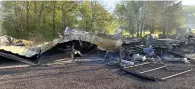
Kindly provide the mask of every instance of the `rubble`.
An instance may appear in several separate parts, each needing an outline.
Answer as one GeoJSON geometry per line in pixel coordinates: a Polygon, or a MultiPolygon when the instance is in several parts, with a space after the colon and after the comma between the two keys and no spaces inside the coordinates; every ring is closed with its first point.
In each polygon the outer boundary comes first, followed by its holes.
{"type": "Polygon", "coordinates": [[[4,35],[5,36],[1,36],[0,39],[0,46],[8,46],[12,44],[13,40],[16,40],[14,38],[10,36],[4,35]]]}
{"type": "Polygon", "coordinates": [[[122,64],[124,65],[121,66],[125,67],[132,66],[134,65],[134,62],[125,60],[122,60],[122,64]]]}
{"type": "Polygon", "coordinates": [[[161,58],[165,61],[175,62],[179,62],[190,63],[188,59],[187,61],[187,58],[178,58],[171,56],[165,55],[161,58]]]}
{"type": "Polygon", "coordinates": [[[139,54],[135,54],[132,56],[132,60],[135,61],[144,61],[142,62],[146,61],[146,56],[144,56],[139,54]]]}
{"type": "MultiPolygon", "coordinates": [[[[85,53],[90,53],[93,49],[97,54],[101,50],[100,54],[104,55],[103,59],[103,63],[110,66],[114,65],[118,65],[121,70],[138,76],[144,77],[148,79],[155,80],[163,80],[186,73],[192,71],[189,69],[178,71],[174,71],[167,65],[163,62],[183,62],[185,66],[185,64],[190,63],[189,57],[184,56],[177,54],[173,51],[181,47],[182,43],[177,40],[168,38],[161,37],[159,40],[156,35],[148,35],[146,40],[138,37],[126,38],[121,39],[120,29],[115,32],[117,33],[112,36],[100,33],[92,33],[84,31],[81,31],[74,29],[67,28],[64,32],[64,35],[60,35],[61,37],[49,42],[45,42],[41,44],[31,46],[27,44],[21,39],[17,39],[7,36],[3,36],[2,39],[5,38],[8,40],[2,41],[0,48],[0,56],[6,58],[15,60],[26,63],[32,65],[40,65],[41,56],[45,56],[53,54],[58,54],[59,50],[63,53],[69,53],[72,60],[76,61],[80,57],[85,56],[85,53]],[[165,72],[168,74],[160,75],[153,75],[158,73],[156,71],[161,72],[165,72]],[[46,54],[50,52],[52,54],[46,54]]],[[[193,43],[193,41],[190,42],[193,43]]]]}
{"type": "Polygon", "coordinates": [[[174,63],[180,62],[184,63],[183,65],[190,62],[189,58],[186,58],[186,56],[183,56],[173,53],[172,52],[177,49],[183,47],[180,45],[183,45],[182,42],[181,42],[177,40],[167,38],[159,39],[151,36],[147,36],[149,37],[146,40],[146,44],[145,46],[141,46],[141,44],[133,44],[133,47],[131,44],[127,45],[124,46],[123,54],[124,54],[121,60],[121,70],[134,75],[151,80],[163,80],[180,75],[191,71],[191,69],[184,69],[179,71],[175,71],[171,68],[167,68],[170,67],[164,63],[169,62],[171,63],[176,62],[174,63]],[[160,73],[156,73],[157,70],[160,73]],[[134,60],[137,59],[137,61],[134,60]],[[141,67],[144,66],[146,67],[141,67]],[[166,73],[168,74],[163,74],[166,73]],[[129,49],[128,47],[129,45],[129,49]],[[150,67],[151,65],[151,69],[150,67]]]}

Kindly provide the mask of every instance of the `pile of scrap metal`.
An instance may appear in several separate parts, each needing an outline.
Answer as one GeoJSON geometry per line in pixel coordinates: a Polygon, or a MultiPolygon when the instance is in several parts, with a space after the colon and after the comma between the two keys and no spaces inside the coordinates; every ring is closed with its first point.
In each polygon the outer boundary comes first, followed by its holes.
{"type": "Polygon", "coordinates": [[[35,47],[31,46],[33,47],[25,46],[26,45],[30,44],[28,43],[32,43],[32,42],[19,39],[16,39],[10,36],[4,35],[6,36],[1,36],[0,39],[0,56],[6,58],[15,60],[19,61],[33,65],[39,64],[37,63],[39,62],[35,59],[39,59],[40,57],[40,52],[41,50],[37,47],[35,47]]]}
{"type": "Polygon", "coordinates": [[[27,45],[32,43],[34,42],[31,42],[23,40],[13,38],[9,36],[4,36],[0,37],[0,56],[6,58],[15,60],[30,64],[31,65],[39,65],[41,56],[42,55],[46,52],[57,46],[63,50],[65,50],[71,48],[71,52],[73,55],[74,57],[74,53],[86,52],[97,47],[99,49],[104,51],[111,52],[118,51],[122,44],[122,42],[119,38],[115,37],[119,35],[117,34],[115,34],[111,39],[108,35],[99,33],[92,33],[84,31],[74,30],[76,29],[69,29],[69,28],[64,31],[64,35],[60,38],[54,39],[54,40],[49,42],[45,42],[41,44],[37,45],[27,45]]]}
{"type": "Polygon", "coordinates": [[[164,80],[178,75],[186,73],[191,71],[191,69],[181,69],[180,71],[176,70],[176,71],[168,67],[170,66],[167,65],[163,63],[169,62],[170,63],[177,62],[190,63],[190,60],[187,58],[180,56],[177,55],[169,51],[170,50],[174,49],[173,46],[178,46],[179,44],[173,40],[171,39],[150,39],[147,43],[147,45],[145,46],[141,45],[137,45],[131,46],[133,45],[126,46],[123,48],[121,60],[120,62],[121,68],[120,68],[121,70],[134,75],[144,78],[152,80],[164,80]],[[176,44],[178,45],[173,45],[176,44]]]}
{"type": "Polygon", "coordinates": [[[123,37],[123,44],[140,44],[142,41],[141,37],[136,37],[138,38],[133,37],[129,38],[125,37],[124,39],[123,37]]]}

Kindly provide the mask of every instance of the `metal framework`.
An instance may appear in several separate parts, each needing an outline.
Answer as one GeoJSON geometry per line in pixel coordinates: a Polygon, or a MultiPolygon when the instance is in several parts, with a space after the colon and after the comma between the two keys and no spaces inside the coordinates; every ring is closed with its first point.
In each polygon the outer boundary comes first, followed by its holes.
{"type": "MultiPolygon", "coordinates": [[[[156,62],[154,63],[150,62],[146,62],[148,63],[144,63],[132,66],[119,68],[121,69],[121,70],[126,72],[127,73],[132,74],[138,77],[151,80],[156,81],[165,80],[179,75],[192,71],[191,69],[185,70],[176,71],[172,70],[169,69],[168,66],[162,63],[158,63],[156,62]],[[163,71],[170,72],[175,72],[173,73],[168,74],[168,76],[163,77],[159,77],[158,73],[157,75],[154,75],[156,74],[154,73],[159,71],[160,73],[160,69],[161,70],[163,69],[162,73],[163,71]],[[155,66],[155,65],[159,65],[160,66],[155,66]],[[153,72],[152,76],[150,73],[152,73],[153,72]],[[151,67],[149,67],[146,66],[150,66],[151,67]],[[144,67],[148,67],[147,68],[146,68],[144,67]],[[144,69],[146,70],[143,70],[144,69]]],[[[163,74],[162,76],[164,76],[163,74]]]]}

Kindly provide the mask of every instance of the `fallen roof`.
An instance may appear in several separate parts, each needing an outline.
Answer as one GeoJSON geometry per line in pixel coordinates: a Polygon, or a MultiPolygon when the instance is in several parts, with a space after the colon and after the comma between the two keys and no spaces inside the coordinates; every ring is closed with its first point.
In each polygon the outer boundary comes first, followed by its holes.
{"type": "Polygon", "coordinates": [[[40,52],[40,48],[36,47],[32,47],[20,46],[0,46],[0,51],[4,50],[3,51],[11,52],[11,53],[20,55],[26,57],[31,57],[39,53],[40,52]]]}
{"type": "MultiPolygon", "coordinates": [[[[1,55],[0,53],[0,57],[1,56],[15,60],[17,60],[23,62],[25,61],[25,59],[31,59],[35,60],[40,57],[36,57],[36,56],[40,56],[40,54],[42,54],[50,49],[54,47],[58,44],[70,42],[75,40],[80,41],[89,42],[89,43],[97,45],[97,46],[100,50],[115,51],[120,49],[118,48],[122,45],[122,41],[119,39],[114,39],[108,36],[108,35],[97,33],[98,34],[93,34],[88,32],[75,30],[74,31],[67,33],[69,34],[64,34],[64,36],[63,38],[59,38],[55,39],[54,40],[49,42],[45,42],[39,45],[31,46],[13,46],[8,44],[4,45],[3,42],[5,42],[5,41],[2,41],[1,45],[2,43],[2,46],[0,46],[0,52],[4,53],[1,55]],[[11,55],[13,57],[8,57],[11,55]],[[22,59],[18,59],[20,58],[24,58],[22,59]],[[18,57],[20,57],[19,58],[15,58],[18,57]]],[[[10,37],[9,36],[5,36],[2,38],[7,38],[6,43],[13,43],[8,41],[12,41],[13,40],[9,40],[10,37]]],[[[28,61],[25,63],[29,63],[28,61]]],[[[31,62],[30,64],[32,64],[31,62]]]]}
{"type": "Polygon", "coordinates": [[[108,35],[100,33],[91,33],[83,31],[74,30],[70,32],[64,34],[63,41],[66,42],[72,40],[79,40],[84,41],[97,45],[98,48],[102,50],[113,51],[119,50],[119,48],[120,48],[122,44],[122,40],[120,39],[116,39],[112,38],[108,35]]]}

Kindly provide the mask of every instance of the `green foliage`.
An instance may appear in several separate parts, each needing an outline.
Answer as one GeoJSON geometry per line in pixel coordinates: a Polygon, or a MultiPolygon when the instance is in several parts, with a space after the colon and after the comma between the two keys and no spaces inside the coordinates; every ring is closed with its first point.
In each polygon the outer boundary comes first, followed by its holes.
{"type": "Polygon", "coordinates": [[[81,5],[79,9],[80,13],[79,11],[79,15],[81,19],[82,20],[78,21],[79,25],[78,23],[78,28],[83,29],[88,31],[92,31],[92,32],[96,30],[97,30],[105,32],[107,27],[111,22],[112,24],[111,20],[111,16],[112,17],[108,11],[106,11],[104,7],[99,3],[97,1],[91,2],[88,1],[81,3],[81,5]]]}
{"type": "Polygon", "coordinates": [[[106,30],[107,33],[113,35],[118,27],[121,27],[119,25],[119,21],[114,15],[111,22],[111,23],[107,25],[106,30]]]}
{"type": "Polygon", "coordinates": [[[112,18],[112,16],[99,2],[95,1],[43,1],[3,1],[2,3],[3,13],[5,13],[3,20],[3,29],[5,29],[8,35],[18,38],[22,38],[29,39],[37,37],[39,37],[36,39],[51,40],[57,37],[58,37],[58,33],[61,33],[67,27],[69,27],[93,32],[97,30],[98,31],[104,32],[108,31],[108,33],[113,33],[113,28],[114,30],[116,29],[118,25],[117,20],[118,22],[117,18],[112,18]],[[41,35],[42,36],[37,36],[37,35],[41,35]]]}
{"type": "Polygon", "coordinates": [[[186,5],[182,6],[182,8],[185,14],[185,16],[195,16],[195,6],[191,6],[186,5]]]}
{"type": "Polygon", "coordinates": [[[157,32],[159,31],[164,33],[162,34],[166,34],[172,32],[177,28],[183,27],[184,25],[184,16],[181,3],[175,0],[171,1],[123,1],[117,4],[116,7],[115,12],[117,15],[120,21],[120,26],[124,27],[125,29],[129,31],[132,35],[136,33],[138,37],[139,36],[142,36],[142,33],[149,30],[151,34],[152,33],[157,32]]]}

